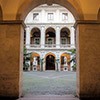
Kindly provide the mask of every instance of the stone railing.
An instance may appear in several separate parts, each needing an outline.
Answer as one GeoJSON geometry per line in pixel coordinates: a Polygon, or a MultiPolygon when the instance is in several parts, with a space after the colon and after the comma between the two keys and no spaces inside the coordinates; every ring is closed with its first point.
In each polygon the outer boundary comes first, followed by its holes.
{"type": "Polygon", "coordinates": [[[33,44],[26,44],[25,46],[28,48],[37,49],[41,49],[42,48],[47,49],[56,48],[54,49],[58,48],[63,49],[64,48],[68,48],[75,47],[75,45],[73,44],[62,44],[58,45],[54,44],[46,44],[42,45],[41,43],[41,45],[33,44]]]}

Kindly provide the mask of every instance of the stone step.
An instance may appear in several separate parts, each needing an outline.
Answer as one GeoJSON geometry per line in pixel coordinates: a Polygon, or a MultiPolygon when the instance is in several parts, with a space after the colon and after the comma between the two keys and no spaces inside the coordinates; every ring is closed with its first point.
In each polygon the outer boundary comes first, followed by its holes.
{"type": "Polygon", "coordinates": [[[72,95],[41,95],[39,96],[28,96],[18,99],[19,100],[80,100],[72,95]]]}

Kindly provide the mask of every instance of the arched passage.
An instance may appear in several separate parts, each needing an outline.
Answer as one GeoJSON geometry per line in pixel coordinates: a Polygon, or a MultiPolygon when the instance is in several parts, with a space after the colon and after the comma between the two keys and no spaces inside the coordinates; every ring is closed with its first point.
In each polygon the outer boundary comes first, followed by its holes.
{"type": "Polygon", "coordinates": [[[45,69],[48,70],[55,70],[55,55],[51,53],[48,53],[45,57],[46,64],[45,65],[45,69]]]}
{"type": "Polygon", "coordinates": [[[98,20],[100,20],[100,7],[98,13],[98,14],[97,18],[98,16],[98,20]]]}
{"type": "Polygon", "coordinates": [[[30,70],[36,71],[40,71],[40,55],[38,53],[34,52],[33,52],[31,56],[30,64],[31,62],[30,70]]]}
{"type": "Polygon", "coordinates": [[[54,4],[58,4],[66,8],[72,13],[76,20],[83,19],[84,19],[83,15],[82,10],[78,3],[76,2],[73,4],[72,4],[67,0],[41,0],[41,2],[38,0],[34,0],[30,1],[28,4],[26,0],[23,4],[22,4],[18,10],[16,17],[17,20],[22,19],[20,20],[24,20],[27,15],[31,10],[40,5],[45,4],[49,4],[47,5],[54,4]]]}
{"type": "Polygon", "coordinates": [[[0,20],[3,20],[3,14],[1,6],[0,7],[0,20]]]}
{"type": "Polygon", "coordinates": [[[60,60],[61,66],[61,70],[64,71],[71,71],[71,68],[69,63],[68,63],[70,60],[70,55],[67,53],[63,53],[60,58],[62,59],[60,60]]]}

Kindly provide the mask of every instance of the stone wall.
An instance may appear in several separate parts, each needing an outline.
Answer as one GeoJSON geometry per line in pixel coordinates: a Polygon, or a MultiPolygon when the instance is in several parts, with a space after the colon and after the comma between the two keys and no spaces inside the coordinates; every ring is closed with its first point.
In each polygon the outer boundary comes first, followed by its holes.
{"type": "Polygon", "coordinates": [[[77,66],[78,66],[77,70],[78,72],[77,71],[78,79],[78,85],[77,83],[79,97],[82,98],[92,97],[95,98],[100,97],[100,22],[96,21],[78,21],[77,23],[76,32],[77,42],[76,40],[77,46],[77,66]]]}
{"type": "Polygon", "coordinates": [[[21,92],[20,90],[22,90],[21,87],[23,86],[21,86],[22,84],[21,79],[22,81],[21,76],[22,70],[23,54],[23,32],[22,23],[21,21],[15,22],[17,21],[4,21],[0,22],[0,96],[5,97],[19,97],[21,92]]]}

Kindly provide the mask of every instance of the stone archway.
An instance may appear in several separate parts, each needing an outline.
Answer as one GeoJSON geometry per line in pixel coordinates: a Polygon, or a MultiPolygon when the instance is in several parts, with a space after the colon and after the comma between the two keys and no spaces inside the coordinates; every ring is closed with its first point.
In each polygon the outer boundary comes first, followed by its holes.
{"type": "Polygon", "coordinates": [[[55,57],[52,55],[48,55],[46,58],[46,70],[55,70],[55,57]]]}
{"type": "Polygon", "coordinates": [[[16,19],[19,20],[19,19],[24,20],[28,13],[33,9],[40,5],[45,4],[52,5],[53,4],[57,4],[62,6],[66,8],[72,13],[76,20],[80,20],[79,19],[83,20],[84,18],[81,7],[80,6],[77,2],[73,1],[76,3],[71,4],[71,2],[67,0],[66,1],[64,0],[58,0],[60,1],[56,0],[41,0],[41,2],[38,0],[32,0],[32,2],[31,0],[28,4],[26,0],[20,7],[17,12],[16,19]]]}
{"type": "MultiPolygon", "coordinates": [[[[31,1],[28,5],[27,2],[23,2],[25,3],[20,7],[16,16],[17,21],[18,20],[20,19],[24,20],[28,13],[33,9],[40,5],[45,4],[49,4],[49,1],[51,0],[44,0],[40,2],[37,1],[39,0],[33,0],[35,1],[31,1]]],[[[71,2],[69,2],[66,0],[67,1],[63,0],[59,0],[61,1],[53,0],[55,1],[50,4],[51,6],[52,3],[57,4],[58,4],[66,8],[72,13],[76,20],[83,19],[84,19],[82,13],[81,9],[79,12],[78,9],[76,9],[78,6],[80,8],[78,5],[75,9],[75,7],[71,6],[73,5],[69,3],[71,2]]],[[[50,54],[46,56],[49,58],[49,56],[53,56],[54,57],[50,52],[50,54]]],[[[52,70],[52,67],[51,69],[47,68],[50,70],[52,70]]],[[[45,68],[46,70],[48,69],[46,68],[45,68]]],[[[54,71],[54,66],[53,69],[54,71]]]]}
{"type": "MultiPolygon", "coordinates": [[[[100,85],[99,87],[100,81],[100,60],[99,62],[100,56],[99,57],[100,53],[100,39],[100,26],[99,28],[100,22],[96,21],[86,21],[82,20],[84,21],[78,21],[76,26],[77,40],[77,62],[79,67],[78,68],[78,83],[80,83],[81,84],[77,84],[78,88],[78,95],[81,97],[100,97],[100,85]]],[[[0,62],[1,66],[3,66],[0,70],[1,77],[0,84],[1,82],[0,87],[4,87],[2,88],[0,88],[0,95],[5,96],[5,95],[11,97],[19,97],[21,94],[21,76],[21,67],[19,66],[22,66],[21,58],[22,54],[21,41],[22,43],[21,35],[23,34],[19,34],[22,32],[23,33],[21,27],[22,29],[22,22],[20,21],[18,22],[14,21],[10,21],[12,22],[0,23],[4,26],[0,25],[2,37],[0,37],[2,41],[0,46],[2,47],[0,51],[1,55],[1,59],[2,58],[0,62]],[[4,55],[2,54],[6,54],[6,58],[4,55]],[[5,60],[7,60],[6,64],[5,61],[5,60]],[[4,30],[1,29],[4,28],[4,30]],[[16,36],[16,37],[14,36],[15,34],[16,36]],[[4,63],[4,64],[1,63],[5,62],[4,63]],[[8,30],[10,31],[5,31],[8,30]],[[16,55],[15,53],[16,51],[16,55]]],[[[29,11],[34,8],[42,4],[44,4],[46,3],[50,5],[53,3],[59,4],[70,10],[76,19],[76,20],[81,19],[81,20],[84,19],[81,7],[77,4],[78,3],[74,0],[52,0],[52,3],[51,0],[41,0],[41,3],[40,0],[29,0],[29,3],[27,3],[27,0],[21,5],[21,6],[18,10],[18,11],[16,15],[16,19],[20,20],[20,19],[24,20],[29,11]],[[72,3],[70,3],[70,1],[74,2],[72,3]]],[[[100,11],[99,9],[98,18],[99,20],[100,18],[100,11]]],[[[2,18],[2,10],[1,12],[1,20],[2,18]]],[[[88,10],[87,7],[86,10],[88,10]]]]}
{"type": "Polygon", "coordinates": [[[97,18],[98,16],[98,20],[100,20],[100,7],[98,13],[98,14],[97,18]]]}
{"type": "Polygon", "coordinates": [[[45,66],[45,70],[55,70],[56,65],[55,67],[55,61],[56,57],[55,54],[54,54],[51,52],[50,52],[46,54],[45,57],[45,63],[46,61],[45,66]],[[50,65],[50,66],[49,67],[49,65],[50,65]]]}
{"type": "Polygon", "coordinates": [[[40,55],[38,53],[34,52],[33,51],[31,57],[32,55],[32,57],[30,61],[30,70],[33,71],[40,71],[40,55]]]}
{"type": "Polygon", "coordinates": [[[70,39],[71,35],[70,37],[70,31],[67,27],[63,27],[60,32],[60,37],[61,37],[60,41],[61,39],[61,44],[62,46],[68,44],[66,45],[70,44],[70,39]]]}
{"type": "Polygon", "coordinates": [[[0,7],[0,20],[3,20],[3,14],[1,6],[0,7]]]}
{"type": "Polygon", "coordinates": [[[45,37],[45,41],[46,47],[50,47],[55,46],[56,40],[56,38],[55,29],[50,27],[46,29],[46,31],[45,35],[46,33],[45,37]]]}
{"type": "Polygon", "coordinates": [[[34,45],[32,46],[38,45],[36,46],[40,45],[40,41],[41,35],[40,29],[36,27],[35,27],[31,30],[30,37],[30,43],[34,45]]]}
{"type": "Polygon", "coordinates": [[[60,60],[61,66],[61,70],[64,71],[64,70],[67,71],[71,71],[71,67],[69,63],[68,64],[68,60],[69,62],[71,57],[69,56],[71,55],[65,52],[62,54],[61,53],[60,60]],[[65,63],[65,59],[66,57],[66,61],[65,63]]]}

